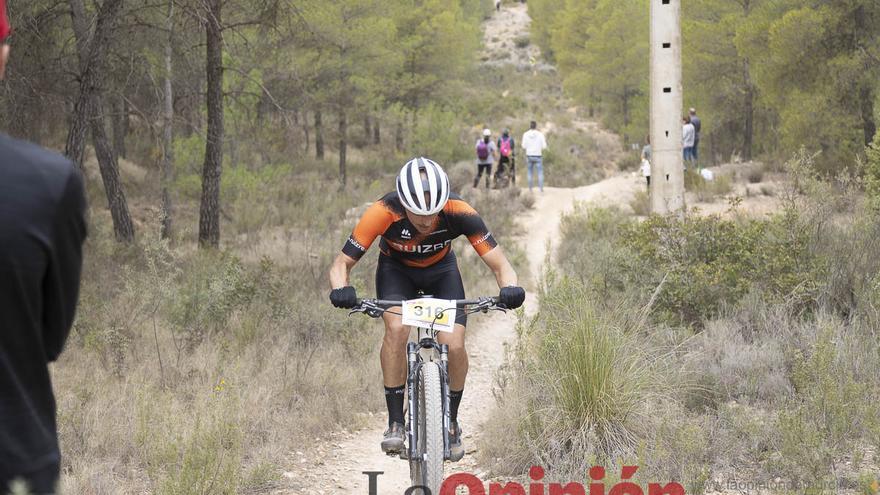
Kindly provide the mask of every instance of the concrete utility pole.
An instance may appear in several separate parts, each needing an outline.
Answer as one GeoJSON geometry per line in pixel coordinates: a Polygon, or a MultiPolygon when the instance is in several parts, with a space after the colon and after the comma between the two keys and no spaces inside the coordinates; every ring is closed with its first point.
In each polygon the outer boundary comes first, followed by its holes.
{"type": "Polygon", "coordinates": [[[682,89],[681,42],[680,15],[681,0],[650,0],[650,136],[652,148],[651,173],[651,207],[653,213],[664,214],[684,211],[684,181],[682,147],[682,110],[683,106],[682,89]]]}

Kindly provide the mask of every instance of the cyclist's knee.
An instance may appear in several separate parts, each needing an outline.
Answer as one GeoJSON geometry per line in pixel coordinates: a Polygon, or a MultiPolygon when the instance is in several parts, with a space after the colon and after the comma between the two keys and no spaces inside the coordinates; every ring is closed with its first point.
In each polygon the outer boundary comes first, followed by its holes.
{"type": "Polygon", "coordinates": [[[405,343],[408,338],[408,329],[399,319],[398,321],[386,322],[385,340],[389,341],[391,343],[405,343]]]}
{"type": "Polygon", "coordinates": [[[466,353],[465,344],[464,332],[462,328],[462,330],[451,335],[447,334],[449,337],[443,341],[448,347],[449,352],[453,354],[466,353]]]}
{"type": "Polygon", "coordinates": [[[466,354],[464,339],[455,339],[447,343],[448,350],[451,354],[455,354],[462,353],[466,354]]]}

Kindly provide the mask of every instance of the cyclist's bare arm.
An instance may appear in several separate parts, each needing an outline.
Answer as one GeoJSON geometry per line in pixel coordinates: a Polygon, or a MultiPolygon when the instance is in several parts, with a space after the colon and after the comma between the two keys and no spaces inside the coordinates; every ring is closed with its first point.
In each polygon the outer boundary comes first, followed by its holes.
{"type": "Polygon", "coordinates": [[[357,262],[355,259],[343,253],[339,253],[331,265],[329,273],[330,284],[332,289],[336,289],[349,285],[349,274],[357,262]]]}
{"type": "Polygon", "coordinates": [[[492,271],[495,277],[499,287],[518,286],[518,280],[517,275],[500,246],[497,246],[492,249],[481,256],[481,258],[492,271]]]}

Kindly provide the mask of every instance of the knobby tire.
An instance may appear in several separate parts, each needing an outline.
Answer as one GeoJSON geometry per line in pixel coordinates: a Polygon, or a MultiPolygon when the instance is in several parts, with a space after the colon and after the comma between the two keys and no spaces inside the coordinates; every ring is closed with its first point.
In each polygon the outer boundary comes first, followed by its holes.
{"type": "Polygon", "coordinates": [[[426,486],[432,495],[439,495],[443,477],[444,454],[441,385],[441,377],[438,364],[434,362],[425,362],[422,366],[419,374],[418,393],[419,408],[418,429],[418,452],[421,458],[410,460],[410,467],[412,486],[426,486]]]}

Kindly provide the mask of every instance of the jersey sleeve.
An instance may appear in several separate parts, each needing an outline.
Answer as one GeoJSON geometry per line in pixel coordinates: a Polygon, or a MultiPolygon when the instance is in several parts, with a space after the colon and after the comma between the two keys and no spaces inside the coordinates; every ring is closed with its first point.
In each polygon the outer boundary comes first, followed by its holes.
{"type": "Polygon", "coordinates": [[[393,222],[393,214],[381,201],[377,201],[366,210],[355,227],[348,240],[343,247],[342,252],[352,258],[358,260],[364,255],[376,238],[384,233],[393,222]]]}
{"type": "Polygon", "coordinates": [[[467,237],[472,246],[479,255],[482,256],[490,251],[498,245],[496,241],[477,212],[465,201],[458,199],[450,199],[447,204],[447,213],[450,217],[458,226],[459,232],[467,237]]]}

